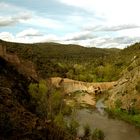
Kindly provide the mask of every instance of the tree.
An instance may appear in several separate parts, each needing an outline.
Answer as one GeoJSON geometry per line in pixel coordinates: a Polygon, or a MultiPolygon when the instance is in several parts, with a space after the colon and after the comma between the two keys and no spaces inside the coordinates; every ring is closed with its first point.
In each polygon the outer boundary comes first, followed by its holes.
{"type": "Polygon", "coordinates": [[[63,115],[64,114],[60,113],[56,115],[54,119],[54,123],[58,126],[65,129],[66,127],[66,126],[63,115]]]}
{"type": "Polygon", "coordinates": [[[36,113],[41,116],[44,117],[46,117],[48,112],[47,107],[48,109],[48,100],[47,96],[48,88],[46,82],[47,81],[42,80],[38,83],[31,83],[29,86],[29,91],[28,89],[30,96],[31,94],[31,101],[34,106],[36,106],[36,113]]]}
{"type": "Polygon", "coordinates": [[[56,115],[59,113],[61,113],[62,108],[63,104],[63,97],[62,93],[58,90],[54,90],[54,92],[53,90],[49,97],[49,107],[50,115],[51,119],[56,115]]]}

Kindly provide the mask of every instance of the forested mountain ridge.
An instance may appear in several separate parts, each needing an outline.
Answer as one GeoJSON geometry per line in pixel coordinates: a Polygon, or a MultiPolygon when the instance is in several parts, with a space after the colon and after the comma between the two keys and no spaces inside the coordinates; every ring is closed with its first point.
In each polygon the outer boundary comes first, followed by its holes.
{"type": "Polygon", "coordinates": [[[127,67],[128,66],[132,63],[133,60],[140,57],[140,43],[136,43],[134,44],[129,46],[120,51],[118,56],[117,56],[116,60],[118,63],[119,65],[119,62],[121,66],[121,63],[127,67]]]}
{"type": "Polygon", "coordinates": [[[88,82],[96,82],[113,81],[118,80],[123,69],[127,68],[131,61],[134,57],[139,57],[140,55],[140,43],[137,43],[126,48],[121,50],[113,48],[111,49],[97,48],[93,47],[89,48],[77,45],[68,45],[53,43],[45,43],[27,44],[13,43],[1,41],[1,44],[5,45],[7,49],[7,52],[14,53],[15,53],[20,57],[25,60],[32,61],[36,66],[39,75],[44,78],[55,77],[60,77],[83,81],[88,82]]]}
{"type": "Polygon", "coordinates": [[[114,81],[118,80],[121,76],[122,71],[129,66],[131,62],[134,58],[138,58],[140,55],[140,43],[136,43],[125,48],[121,50],[122,49],[117,49],[113,48],[109,49],[101,48],[97,48],[93,47],[89,48],[77,45],[73,45],[71,44],[67,45],[55,43],[42,43],[30,44],[26,44],[7,42],[0,40],[0,44],[6,47],[7,52],[16,54],[24,60],[32,61],[35,65],[39,76],[43,78],[56,77],[68,78],[81,81],[90,82],[97,82],[114,81]]]}
{"type": "Polygon", "coordinates": [[[118,66],[114,60],[114,59],[118,54],[121,50],[117,49],[112,49],[92,48],[88,48],[76,45],[66,45],[54,43],[47,43],[27,44],[13,43],[1,41],[1,44],[5,45],[8,52],[12,53],[16,53],[19,57],[24,58],[22,59],[33,61],[36,66],[39,75],[44,78],[52,77],[56,77],[58,76],[60,77],[73,79],[77,80],[90,82],[113,81],[118,79],[119,77],[120,69],[123,67],[119,65],[119,69],[118,71],[118,66]]]}

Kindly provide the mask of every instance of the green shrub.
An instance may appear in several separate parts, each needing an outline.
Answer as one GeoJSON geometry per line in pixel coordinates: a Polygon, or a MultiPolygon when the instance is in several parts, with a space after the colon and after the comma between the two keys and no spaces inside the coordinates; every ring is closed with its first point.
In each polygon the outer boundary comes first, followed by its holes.
{"type": "Polygon", "coordinates": [[[84,134],[83,139],[85,140],[89,140],[91,135],[91,130],[88,124],[87,123],[84,127],[84,134]]]}
{"type": "Polygon", "coordinates": [[[140,127],[140,115],[139,111],[135,110],[132,112],[133,111],[129,112],[125,110],[122,110],[118,108],[114,108],[116,109],[106,109],[106,110],[108,113],[109,117],[111,117],[116,118],[116,117],[130,123],[134,124],[136,126],[140,127]]]}
{"type": "Polygon", "coordinates": [[[47,81],[41,80],[38,84],[36,83],[31,83],[29,86],[29,90],[28,90],[31,96],[31,101],[33,106],[34,105],[36,108],[36,113],[41,116],[44,117],[48,116],[48,118],[49,116],[52,120],[54,116],[61,112],[63,105],[63,98],[62,94],[59,90],[55,90],[53,89],[50,94],[48,90],[48,88],[46,82],[47,81]]]}
{"type": "Polygon", "coordinates": [[[70,106],[67,105],[63,106],[62,111],[63,116],[64,115],[68,115],[67,116],[71,114],[72,112],[72,108],[70,106]]]}
{"type": "Polygon", "coordinates": [[[59,113],[59,114],[55,116],[54,121],[55,124],[60,127],[65,129],[66,127],[66,126],[63,115],[61,114],[63,113],[59,113]]]}
{"type": "Polygon", "coordinates": [[[140,114],[137,114],[135,115],[130,119],[137,125],[135,126],[139,126],[140,128],[140,114]]]}
{"type": "Polygon", "coordinates": [[[101,131],[101,130],[96,128],[93,132],[92,135],[92,140],[104,140],[104,136],[105,138],[103,131],[101,131]]]}
{"type": "Polygon", "coordinates": [[[68,132],[74,136],[78,135],[77,134],[78,129],[79,125],[79,124],[76,120],[72,119],[68,124],[67,128],[68,132]]]}
{"type": "Polygon", "coordinates": [[[29,90],[28,90],[31,96],[31,100],[32,104],[36,107],[36,112],[39,116],[46,117],[48,112],[47,107],[48,109],[48,100],[47,95],[48,89],[46,83],[47,82],[43,80],[38,83],[40,84],[35,83],[31,83],[29,86],[29,90]]]}
{"type": "Polygon", "coordinates": [[[115,102],[115,106],[116,108],[120,108],[122,104],[121,100],[119,99],[118,98],[115,102]]]}
{"type": "Polygon", "coordinates": [[[49,111],[51,119],[53,119],[53,117],[61,112],[62,112],[64,105],[62,93],[58,90],[53,90],[55,91],[52,91],[49,97],[49,111]]]}

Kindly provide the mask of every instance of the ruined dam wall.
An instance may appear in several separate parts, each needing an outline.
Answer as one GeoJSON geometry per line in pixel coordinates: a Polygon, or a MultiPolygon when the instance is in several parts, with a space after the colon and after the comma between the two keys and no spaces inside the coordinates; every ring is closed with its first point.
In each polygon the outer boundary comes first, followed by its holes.
{"type": "Polygon", "coordinates": [[[81,92],[83,91],[89,93],[98,93],[102,91],[110,89],[115,86],[116,82],[109,82],[95,83],[91,83],[79,81],[73,80],[66,78],[54,77],[49,79],[51,84],[57,88],[62,88],[65,92],[66,93],[70,93],[78,91],[82,91],[81,92]]]}

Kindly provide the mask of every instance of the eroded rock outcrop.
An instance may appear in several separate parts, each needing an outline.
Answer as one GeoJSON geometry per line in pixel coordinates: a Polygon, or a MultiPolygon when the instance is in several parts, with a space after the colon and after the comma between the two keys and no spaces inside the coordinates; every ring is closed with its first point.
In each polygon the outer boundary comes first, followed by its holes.
{"type": "Polygon", "coordinates": [[[119,105],[122,109],[129,110],[133,108],[140,109],[140,59],[136,59],[135,61],[134,59],[127,69],[123,71],[122,76],[118,81],[115,87],[111,90],[109,92],[108,100],[106,102],[107,106],[111,108],[112,108],[116,107],[119,102],[119,105]]]}
{"type": "Polygon", "coordinates": [[[6,46],[5,46],[2,44],[0,44],[0,57],[1,57],[10,63],[14,66],[15,66],[17,70],[21,73],[24,73],[22,74],[29,76],[27,77],[35,79],[37,80],[38,78],[38,76],[36,72],[34,64],[30,61],[26,61],[19,58],[16,54],[12,53],[7,53],[6,50],[6,46]]]}
{"type": "Polygon", "coordinates": [[[1,57],[5,57],[6,53],[6,47],[1,44],[0,45],[0,55],[1,57]]]}

